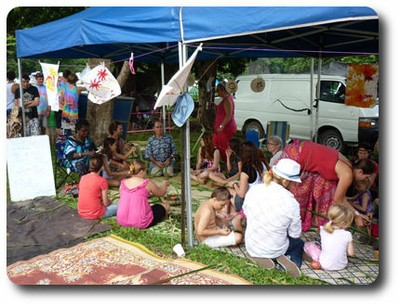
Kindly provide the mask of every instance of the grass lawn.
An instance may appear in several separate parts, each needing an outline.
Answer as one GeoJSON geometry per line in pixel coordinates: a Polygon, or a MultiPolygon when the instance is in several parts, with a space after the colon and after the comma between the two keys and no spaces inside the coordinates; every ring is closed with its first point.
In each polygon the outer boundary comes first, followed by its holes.
{"type": "MultiPolygon", "coordinates": [[[[189,249],[185,245],[186,258],[207,265],[217,265],[213,268],[222,272],[237,275],[251,282],[256,285],[320,285],[325,283],[315,279],[304,276],[298,278],[294,278],[287,274],[276,269],[270,270],[260,267],[256,265],[247,259],[235,256],[231,254],[217,250],[214,250],[204,245],[196,245],[189,249]]],[[[112,229],[108,231],[89,238],[93,239],[113,234],[132,242],[140,243],[157,255],[162,257],[175,258],[176,256],[172,249],[174,245],[181,242],[181,216],[175,209],[167,220],[150,229],[144,230],[120,227],[117,223],[115,217],[102,220],[104,222],[111,225],[112,229]]],[[[57,196],[59,200],[76,209],[77,199],[69,195],[64,196],[57,196]]],[[[193,212],[197,209],[198,203],[193,202],[193,212]]],[[[155,202],[160,199],[151,199],[155,202]]]]}
{"type": "MultiPolygon", "coordinates": [[[[187,243],[184,246],[186,253],[186,258],[207,265],[216,265],[215,269],[227,273],[237,275],[251,282],[256,285],[320,285],[326,283],[304,276],[295,279],[288,274],[275,269],[269,270],[258,266],[247,259],[235,256],[218,250],[214,250],[204,245],[196,245],[188,250],[187,243]]],[[[103,222],[110,224],[113,228],[107,232],[101,234],[90,238],[91,239],[113,234],[133,242],[140,243],[156,254],[162,257],[175,258],[176,256],[172,249],[174,245],[181,242],[182,233],[181,226],[182,217],[180,211],[180,206],[174,206],[169,219],[154,227],[146,230],[141,230],[133,228],[124,228],[119,226],[116,221],[115,217],[103,220],[103,222]]],[[[132,134],[128,134],[127,141],[131,141],[141,143],[145,142],[153,133],[132,134]]],[[[75,209],[77,204],[77,199],[69,195],[61,196],[59,192],[57,198],[75,209]]],[[[195,144],[201,134],[201,130],[194,125],[191,129],[191,147],[195,144]]],[[[180,178],[178,174],[171,183],[171,187],[180,195],[180,178]]],[[[178,149],[180,153],[180,129],[176,129],[171,132],[176,142],[178,149]]],[[[207,190],[207,187],[194,184],[192,186],[192,194],[195,190],[200,192],[207,190]]],[[[192,211],[195,212],[201,200],[197,199],[192,200],[192,211]]],[[[111,198],[118,199],[118,191],[115,189],[110,191],[111,198]]],[[[160,198],[152,198],[151,202],[159,202],[160,198]]],[[[184,234],[187,242],[187,230],[184,234]]],[[[242,137],[239,132],[237,136],[242,137]]],[[[186,220],[186,214],[183,219],[186,220]]]]}

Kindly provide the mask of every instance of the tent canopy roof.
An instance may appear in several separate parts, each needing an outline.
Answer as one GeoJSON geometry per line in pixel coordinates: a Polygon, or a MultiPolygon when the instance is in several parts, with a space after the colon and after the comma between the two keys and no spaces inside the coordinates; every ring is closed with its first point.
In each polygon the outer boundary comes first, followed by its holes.
{"type": "Polygon", "coordinates": [[[16,32],[18,58],[34,57],[39,58],[91,58],[127,59],[133,51],[138,61],[155,62],[163,60],[166,62],[177,61],[178,42],[184,42],[193,50],[203,41],[203,50],[197,59],[214,58],[221,56],[238,57],[272,57],[299,56],[320,54],[330,56],[349,54],[377,54],[379,44],[378,17],[375,11],[367,7],[92,7],[78,13],[40,26],[16,32]]]}

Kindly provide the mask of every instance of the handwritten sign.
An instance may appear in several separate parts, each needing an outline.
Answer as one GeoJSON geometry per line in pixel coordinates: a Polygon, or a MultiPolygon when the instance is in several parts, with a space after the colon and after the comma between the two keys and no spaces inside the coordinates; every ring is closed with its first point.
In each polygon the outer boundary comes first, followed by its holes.
{"type": "Polygon", "coordinates": [[[49,138],[46,134],[40,136],[36,136],[16,138],[7,139],[7,166],[8,180],[10,189],[11,201],[17,201],[33,199],[40,196],[55,196],[56,193],[55,188],[53,168],[50,147],[49,138]]]}

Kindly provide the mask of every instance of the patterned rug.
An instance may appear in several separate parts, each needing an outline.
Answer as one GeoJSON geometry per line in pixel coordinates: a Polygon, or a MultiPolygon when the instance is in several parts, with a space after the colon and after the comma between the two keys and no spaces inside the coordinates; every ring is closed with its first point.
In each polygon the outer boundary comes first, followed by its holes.
{"type": "Polygon", "coordinates": [[[184,259],[168,259],[159,257],[141,245],[127,241],[119,237],[111,235],[107,237],[100,238],[79,244],[73,247],[56,250],[46,255],[41,255],[26,261],[19,261],[7,267],[7,273],[10,280],[16,284],[27,285],[148,285],[156,284],[175,285],[249,285],[250,283],[238,276],[225,274],[208,268],[201,264],[184,259]]]}
{"type": "MultiPolygon", "coordinates": [[[[379,262],[374,259],[373,250],[371,246],[359,242],[353,235],[353,240],[355,248],[355,254],[354,258],[349,258],[349,263],[346,269],[338,271],[333,271],[315,270],[310,267],[310,263],[304,260],[300,270],[303,274],[313,278],[319,279],[333,285],[370,285],[378,278],[379,272],[379,262]]],[[[250,258],[243,243],[240,246],[236,247],[219,248],[219,250],[227,252],[239,257],[250,258]]],[[[311,241],[318,237],[318,233],[310,231],[302,234],[303,241],[311,241]]]]}

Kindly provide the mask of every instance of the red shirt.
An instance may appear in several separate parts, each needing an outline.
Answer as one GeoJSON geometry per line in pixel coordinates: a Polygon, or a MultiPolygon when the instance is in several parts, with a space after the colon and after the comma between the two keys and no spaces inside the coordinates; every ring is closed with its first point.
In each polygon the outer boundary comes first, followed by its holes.
{"type": "Polygon", "coordinates": [[[97,219],[103,217],[105,213],[106,209],[102,202],[102,190],[108,190],[108,183],[106,179],[100,176],[95,173],[90,173],[81,177],[79,184],[78,212],[81,217],[87,219],[97,219]]]}
{"type": "Polygon", "coordinates": [[[305,141],[302,145],[301,150],[300,162],[301,169],[310,172],[319,173],[324,179],[329,180],[338,180],[338,178],[335,169],[337,162],[339,158],[339,152],[329,147],[309,141],[305,141]]]}

